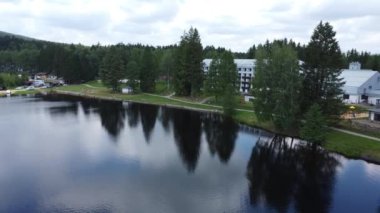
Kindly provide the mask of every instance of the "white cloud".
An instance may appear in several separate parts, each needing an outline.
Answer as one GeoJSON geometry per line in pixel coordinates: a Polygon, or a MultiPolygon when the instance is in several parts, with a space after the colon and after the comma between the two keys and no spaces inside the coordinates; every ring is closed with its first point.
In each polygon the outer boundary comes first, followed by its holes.
{"type": "Polygon", "coordinates": [[[141,1],[137,0],[111,0],[107,1],[97,0],[56,0],[52,1],[44,0],[1,0],[0,5],[0,30],[48,40],[72,43],[95,44],[99,42],[103,44],[114,44],[119,42],[130,43],[140,43],[154,45],[168,45],[178,42],[184,30],[187,30],[190,26],[197,27],[200,32],[203,45],[223,46],[234,51],[246,51],[251,45],[261,43],[268,39],[291,38],[297,42],[307,43],[315,26],[322,20],[330,22],[336,31],[342,50],[347,50],[353,48],[379,53],[380,51],[376,44],[380,43],[380,25],[377,24],[380,18],[377,11],[380,6],[380,1],[370,0],[364,3],[358,0],[347,1],[343,0],[323,0],[317,1],[289,0],[283,1],[269,0],[265,1],[239,0],[232,1],[222,0],[145,0],[141,1]]]}

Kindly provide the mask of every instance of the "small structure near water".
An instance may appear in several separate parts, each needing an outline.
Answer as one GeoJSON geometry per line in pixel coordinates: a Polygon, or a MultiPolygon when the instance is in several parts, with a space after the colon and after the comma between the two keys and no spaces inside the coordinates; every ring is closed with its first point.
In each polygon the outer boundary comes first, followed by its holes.
{"type": "Polygon", "coordinates": [[[129,94],[133,93],[133,89],[132,88],[128,86],[129,87],[126,87],[122,88],[122,93],[125,94],[129,94]]]}

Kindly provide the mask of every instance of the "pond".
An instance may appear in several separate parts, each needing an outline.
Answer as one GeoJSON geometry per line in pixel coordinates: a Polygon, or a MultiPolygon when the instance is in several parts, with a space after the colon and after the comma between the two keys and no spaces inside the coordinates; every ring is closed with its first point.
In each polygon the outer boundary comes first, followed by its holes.
{"type": "Polygon", "coordinates": [[[295,140],[272,135],[262,130],[239,125],[216,114],[140,104],[86,100],[64,97],[9,97],[0,99],[0,212],[376,212],[380,212],[380,166],[360,160],[351,160],[295,140]]]}

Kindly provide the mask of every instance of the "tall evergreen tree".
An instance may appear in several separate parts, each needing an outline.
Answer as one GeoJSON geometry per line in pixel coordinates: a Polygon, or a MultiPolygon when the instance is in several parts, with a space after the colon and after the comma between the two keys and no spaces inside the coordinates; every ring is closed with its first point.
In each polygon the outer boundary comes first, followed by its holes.
{"type": "Polygon", "coordinates": [[[143,54],[142,60],[143,62],[141,66],[140,79],[140,87],[141,91],[146,92],[154,92],[155,90],[155,76],[156,74],[155,69],[155,65],[153,56],[152,51],[149,47],[146,47],[143,54]]]}
{"type": "Polygon", "coordinates": [[[117,47],[111,47],[109,51],[108,51],[103,59],[102,63],[100,67],[100,75],[102,80],[105,85],[111,87],[113,91],[118,91],[120,88],[120,81],[123,77],[125,72],[124,63],[121,56],[116,48],[117,47]]]}
{"type": "Polygon", "coordinates": [[[136,91],[137,88],[138,90],[138,81],[140,73],[139,67],[135,60],[129,60],[129,61],[126,68],[127,70],[127,76],[126,76],[128,80],[128,86],[129,86],[134,90],[132,91],[136,91]]]}
{"type": "Polygon", "coordinates": [[[286,44],[282,45],[274,44],[276,45],[270,45],[269,49],[259,46],[257,53],[256,73],[253,84],[254,106],[255,112],[259,120],[264,121],[272,121],[279,130],[292,130],[297,128],[299,119],[299,101],[301,85],[301,79],[299,73],[297,54],[291,46],[286,44]]]}
{"type": "Polygon", "coordinates": [[[341,73],[342,65],[342,56],[338,42],[335,37],[336,34],[331,25],[327,21],[326,23],[320,22],[315,29],[306,49],[306,57],[302,67],[303,79],[303,92],[302,111],[305,112],[309,109],[312,104],[318,103],[320,106],[324,115],[331,121],[338,119],[341,112],[343,104],[341,98],[343,92],[341,88],[344,83],[339,77],[341,73]]]}
{"type": "Polygon", "coordinates": [[[176,94],[180,95],[189,96],[193,96],[199,93],[203,82],[202,56],[202,50],[203,50],[199,34],[197,29],[191,27],[189,32],[185,32],[181,39],[179,47],[177,51],[176,58],[176,72],[174,76],[174,87],[176,94]]]}

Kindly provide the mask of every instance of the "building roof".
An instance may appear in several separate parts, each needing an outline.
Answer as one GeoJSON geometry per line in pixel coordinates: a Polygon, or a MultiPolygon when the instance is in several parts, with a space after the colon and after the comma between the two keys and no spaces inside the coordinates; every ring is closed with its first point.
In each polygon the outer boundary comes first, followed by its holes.
{"type": "MultiPolygon", "coordinates": [[[[252,67],[255,66],[256,60],[254,59],[234,59],[234,63],[238,66],[245,66],[249,67],[248,66],[252,67]]],[[[206,66],[211,64],[212,59],[204,59],[203,62],[206,66]]]]}
{"type": "Polygon", "coordinates": [[[344,87],[359,87],[361,86],[372,77],[377,73],[377,71],[367,70],[354,70],[344,69],[341,74],[340,77],[344,79],[343,80],[345,83],[344,87]]]}
{"type": "Polygon", "coordinates": [[[257,59],[234,59],[234,63],[238,65],[239,66],[255,66],[256,60],[257,59]]]}

